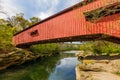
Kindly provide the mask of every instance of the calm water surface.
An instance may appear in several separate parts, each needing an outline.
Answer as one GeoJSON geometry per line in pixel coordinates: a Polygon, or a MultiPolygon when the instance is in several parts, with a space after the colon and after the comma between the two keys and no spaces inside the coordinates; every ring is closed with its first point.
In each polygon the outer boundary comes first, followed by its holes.
{"type": "Polygon", "coordinates": [[[35,62],[27,63],[21,66],[17,67],[13,67],[1,72],[0,73],[0,80],[73,80],[77,79],[74,77],[76,76],[75,73],[75,67],[78,62],[77,57],[75,57],[75,54],[71,53],[60,53],[62,54],[46,58],[39,60],[38,60],[35,62]]]}

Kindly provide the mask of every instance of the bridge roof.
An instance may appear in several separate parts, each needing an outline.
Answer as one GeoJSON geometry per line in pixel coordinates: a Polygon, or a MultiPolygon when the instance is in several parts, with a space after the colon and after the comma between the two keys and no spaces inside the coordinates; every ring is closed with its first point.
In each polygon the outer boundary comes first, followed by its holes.
{"type": "Polygon", "coordinates": [[[91,2],[95,1],[97,0],[84,0],[74,5],[63,10],[45,19],[44,19],[37,23],[19,32],[15,34],[14,35],[14,36],[20,33],[22,33],[22,32],[27,30],[39,24],[51,19],[55,17],[70,11],[78,8],[88,4],[91,2]]]}

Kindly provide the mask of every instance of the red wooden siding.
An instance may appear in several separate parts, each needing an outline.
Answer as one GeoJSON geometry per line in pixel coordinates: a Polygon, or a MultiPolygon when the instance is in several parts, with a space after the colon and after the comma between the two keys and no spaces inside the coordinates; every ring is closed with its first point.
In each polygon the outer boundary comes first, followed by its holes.
{"type": "Polygon", "coordinates": [[[83,13],[89,11],[105,6],[109,4],[110,4],[120,1],[118,0],[97,0],[93,2],[88,4],[88,5],[83,6],[73,10],[71,10],[67,12],[61,14],[53,18],[49,19],[34,26],[19,33],[13,37],[13,41],[15,45],[22,45],[32,43],[46,41],[50,42],[50,40],[58,40],[63,38],[64,40],[66,37],[66,41],[69,37],[69,39],[73,37],[79,37],[85,35],[105,34],[111,36],[118,38],[120,38],[120,14],[117,14],[110,16],[105,17],[98,22],[96,23],[92,23],[85,20],[85,17],[83,13]],[[30,33],[36,30],[38,31],[38,35],[31,36],[30,33]]]}

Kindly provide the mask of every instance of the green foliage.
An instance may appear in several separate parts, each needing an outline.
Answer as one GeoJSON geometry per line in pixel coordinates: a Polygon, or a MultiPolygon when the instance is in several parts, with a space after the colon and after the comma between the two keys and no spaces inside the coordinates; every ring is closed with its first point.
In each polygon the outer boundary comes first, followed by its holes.
{"type": "Polygon", "coordinates": [[[30,50],[35,53],[40,53],[38,54],[45,56],[46,55],[48,55],[46,56],[51,55],[55,53],[58,53],[60,51],[59,44],[52,43],[50,44],[44,44],[34,45],[30,47],[30,50]]]}
{"type": "Polygon", "coordinates": [[[30,20],[28,20],[24,18],[24,14],[20,13],[21,14],[16,14],[16,16],[12,16],[11,18],[8,18],[8,20],[2,19],[0,19],[0,51],[1,53],[5,53],[10,51],[14,49],[15,48],[13,44],[12,45],[12,40],[13,34],[14,34],[30,26],[31,25],[32,25],[38,22],[39,20],[40,22],[40,19],[36,17],[30,18],[30,20]]]}
{"type": "Polygon", "coordinates": [[[7,51],[11,50],[12,46],[13,48],[12,44],[12,40],[13,32],[13,28],[9,27],[5,25],[0,25],[0,49],[5,50],[3,51],[7,51]]]}
{"type": "Polygon", "coordinates": [[[43,44],[35,45],[31,46],[30,50],[35,53],[39,53],[40,55],[47,56],[51,55],[55,53],[57,53],[61,51],[66,51],[75,50],[79,50],[79,45],[70,44],[58,43],[52,43],[50,44],[43,44]]]}
{"type": "Polygon", "coordinates": [[[35,24],[40,21],[40,18],[36,17],[32,17],[31,19],[30,17],[30,26],[34,25],[35,24]]]}
{"type": "Polygon", "coordinates": [[[28,28],[28,27],[33,25],[40,21],[40,18],[36,17],[33,17],[28,20],[24,18],[24,14],[22,13],[18,13],[20,14],[16,14],[16,15],[9,18],[8,17],[7,23],[8,21],[7,25],[13,27],[14,27],[15,31],[14,29],[14,33],[16,33],[24,29],[28,28]]]}
{"type": "Polygon", "coordinates": [[[22,30],[30,26],[30,24],[28,20],[24,18],[24,14],[22,13],[18,14],[15,15],[17,16],[13,16],[10,18],[8,18],[9,25],[12,27],[16,27],[16,31],[15,32],[21,31],[22,30]]]}
{"type": "Polygon", "coordinates": [[[73,44],[63,44],[59,45],[61,46],[61,51],[66,51],[75,50],[79,50],[79,45],[75,44],[77,45],[73,44]]]}
{"type": "Polygon", "coordinates": [[[87,42],[85,43],[80,45],[80,50],[89,51],[93,52],[95,54],[101,55],[104,54],[108,54],[106,55],[113,54],[120,53],[120,45],[118,44],[113,43],[105,41],[97,41],[93,42],[89,41],[91,42],[87,42]]]}
{"type": "Polygon", "coordinates": [[[120,75],[120,71],[119,71],[115,73],[118,75],[120,75]]]}

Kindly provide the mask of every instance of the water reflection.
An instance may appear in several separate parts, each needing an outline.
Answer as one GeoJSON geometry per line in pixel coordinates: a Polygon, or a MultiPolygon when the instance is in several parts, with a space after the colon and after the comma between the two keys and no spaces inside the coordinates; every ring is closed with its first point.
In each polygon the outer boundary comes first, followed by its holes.
{"type": "Polygon", "coordinates": [[[60,60],[60,64],[57,65],[54,72],[50,74],[49,80],[75,80],[75,67],[77,63],[77,58],[65,58],[60,60]]]}
{"type": "Polygon", "coordinates": [[[77,63],[77,58],[73,56],[75,55],[73,54],[69,54],[63,53],[65,54],[62,54],[46,58],[44,58],[40,60],[39,60],[36,62],[31,62],[29,65],[28,63],[24,65],[21,66],[8,69],[2,72],[0,72],[0,80],[75,80],[75,67],[77,63]]]}

